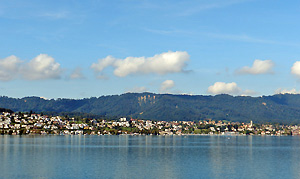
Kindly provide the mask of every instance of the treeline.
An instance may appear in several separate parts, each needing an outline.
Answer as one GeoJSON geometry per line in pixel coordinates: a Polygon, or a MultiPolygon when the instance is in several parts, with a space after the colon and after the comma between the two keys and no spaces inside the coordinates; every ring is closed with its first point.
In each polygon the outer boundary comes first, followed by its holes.
{"type": "Polygon", "coordinates": [[[4,108],[0,108],[0,113],[4,112],[13,113],[13,111],[9,109],[4,108]]]}
{"type": "Polygon", "coordinates": [[[251,120],[256,123],[261,123],[270,122],[284,124],[300,124],[300,95],[288,94],[281,94],[270,96],[255,97],[243,96],[218,95],[214,96],[192,95],[178,95],[164,94],[142,93],[128,93],[120,95],[105,96],[80,99],[55,99],[48,100],[37,97],[13,98],[2,96],[0,99],[0,107],[10,109],[14,111],[20,111],[25,112],[33,111],[40,113],[58,115],[82,116],[88,118],[97,118],[101,117],[110,118],[128,117],[144,119],[169,121],[178,120],[204,120],[208,119],[217,120],[223,120],[243,122],[248,122],[251,120]]]}

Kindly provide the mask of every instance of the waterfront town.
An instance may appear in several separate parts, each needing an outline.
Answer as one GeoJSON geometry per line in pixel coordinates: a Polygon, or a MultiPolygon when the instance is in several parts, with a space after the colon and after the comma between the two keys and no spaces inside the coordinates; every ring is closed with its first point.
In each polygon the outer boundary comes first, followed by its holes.
{"type": "Polygon", "coordinates": [[[244,123],[225,121],[204,120],[200,121],[158,121],[135,119],[122,117],[116,120],[100,119],[91,119],[85,118],[79,119],[74,117],[62,116],[49,116],[41,114],[27,113],[14,113],[2,112],[0,115],[0,134],[5,135],[33,135],[38,134],[43,135],[43,134],[66,135],[268,135],[272,136],[293,135],[300,135],[300,126],[294,125],[266,124],[255,124],[251,121],[248,123],[244,123]]]}

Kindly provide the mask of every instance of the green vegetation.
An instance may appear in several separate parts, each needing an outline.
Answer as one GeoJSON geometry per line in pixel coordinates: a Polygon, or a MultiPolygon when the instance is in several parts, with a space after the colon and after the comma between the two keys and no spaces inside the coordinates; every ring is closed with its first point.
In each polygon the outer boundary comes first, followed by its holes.
{"type": "Polygon", "coordinates": [[[209,120],[195,121],[156,121],[136,119],[131,119],[121,118],[116,120],[112,120],[103,118],[96,119],[94,118],[88,118],[61,116],[49,116],[33,113],[20,113],[22,112],[14,113],[2,112],[0,115],[0,135],[26,135],[37,134],[42,135],[46,134],[61,135],[128,135],[180,135],[184,134],[193,135],[203,134],[214,135],[214,134],[221,135],[274,135],[278,136],[285,135],[300,135],[300,129],[299,125],[282,125],[277,123],[273,124],[268,122],[264,124],[256,124],[251,121],[248,123],[209,120]]]}
{"type": "Polygon", "coordinates": [[[288,94],[281,94],[270,96],[255,97],[239,96],[235,97],[228,95],[205,96],[199,95],[178,95],[164,94],[142,93],[127,93],[122,95],[117,95],[87,98],[78,100],[72,99],[67,99],[47,100],[37,97],[27,97],[19,99],[6,97],[4,96],[0,97],[0,107],[9,109],[16,111],[28,112],[33,111],[38,113],[42,112],[47,115],[56,115],[72,117],[77,116],[84,118],[99,118],[103,117],[111,119],[116,119],[120,117],[129,117],[141,119],[172,121],[176,120],[181,121],[208,120],[206,119],[245,122],[252,121],[256,123],[263,123],[267,122],[285,124],[300,124],[300,95],[288,94]]]}
{"type": "Polygon", "coordinates": [[[0,109],[0,113],[4,112],[13,113],[13,111],[9,109],[1,108],[0,109]]]}

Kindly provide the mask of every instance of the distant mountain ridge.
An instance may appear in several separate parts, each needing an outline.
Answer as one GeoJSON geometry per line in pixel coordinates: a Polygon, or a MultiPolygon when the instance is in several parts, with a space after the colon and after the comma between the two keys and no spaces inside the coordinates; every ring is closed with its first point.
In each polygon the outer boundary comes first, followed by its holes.
{"type": "Polygon", "coordinates": [[[114,116],[119,117],[123,116],[136,118],[156,120],[202,120],[207,119],[246,122],[252,121],[260,123],[264,122],[295,123],[300,124],[300,95],[294,94],[281,94],[270,96],[255,97],[243,96],[232,96],[224,94],[214,96],[192,95],[155,94],[155,93],[128,93],[120,95],[115,95],[96,97],[81,99],[55,99],[48,100],[38,97],[11,98],[4,96],[0,97],[0,108],[10,109],[14,111],[29,112],[29,111],[40,112],[62,112],[85,113],[106,116],[114,116]]]}

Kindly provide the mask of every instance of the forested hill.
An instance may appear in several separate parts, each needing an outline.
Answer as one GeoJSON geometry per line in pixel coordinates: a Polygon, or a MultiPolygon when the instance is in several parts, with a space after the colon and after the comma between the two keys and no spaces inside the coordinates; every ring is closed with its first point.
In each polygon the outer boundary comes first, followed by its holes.
{"type": "Polygon", "coordinates": [[[9,109],[1,108],[0,109],[0,113],[4,112],[13,113],[13,111],[9,109]]]}
{"type": "Polygon", "coordinates": [[[120,95],[104,96],[77,100],[73,99],[66,99],[48,100],[37,97],[27,97],[19,99],[2,96],[0,99],[0,108],[6,108],[15,111],[27,112],[31,111],[38,112],[61,112],[84,113],[107,116],[108,117],[114,116],[119,117],[123,116],[146,119],[157,120],[201,120],[205,119],[237,121],[244,122],[248,122],[252,120],[259,123],[266,122],[293,123],[300,124],[300,95],[288,94],[282,94],[270,96],[256,97],[251,97],[239,96],[235,97],[228,95],[205,96],[199,95],[178,95],[164,94],[142,93],[128,93],[120,95]]]}

